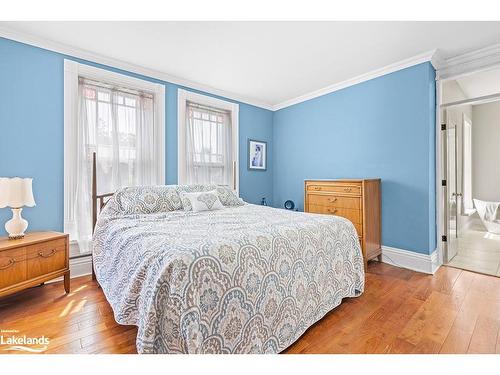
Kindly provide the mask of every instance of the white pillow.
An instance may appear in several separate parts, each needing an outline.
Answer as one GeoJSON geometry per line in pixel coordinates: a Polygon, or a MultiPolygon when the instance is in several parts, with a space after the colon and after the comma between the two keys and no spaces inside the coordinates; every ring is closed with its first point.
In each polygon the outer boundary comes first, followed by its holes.
{"type": "Polygon", "coordinates": [[[185,211],[190,211],[197,212],[202,211],[223,209],[224,207],[220,200],[216,189],[211,191],[197,192],[190,192],[192,193],[184,192],[180,193],[182,203],[185,211]]]}

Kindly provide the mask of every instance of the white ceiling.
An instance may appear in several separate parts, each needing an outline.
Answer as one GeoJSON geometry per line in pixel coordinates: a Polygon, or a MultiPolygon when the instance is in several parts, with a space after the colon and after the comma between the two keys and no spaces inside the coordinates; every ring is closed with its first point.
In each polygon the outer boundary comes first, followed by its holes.
{"type": "Polygon", "coordinates": [[[176,22],[167,21],[163,22],[2,22],[1,26],[100,54],[212,87],[272,106],[322,88],[437,48],[445,58],[500,42],[500,22],[176,22]]]}
{"type": "Polygon", "coordinates": [[[494,94],[500,94],[500,69],[493,69],[468,75],[461,77],[456,80],[467,98],[472,99],[494,94]]]}

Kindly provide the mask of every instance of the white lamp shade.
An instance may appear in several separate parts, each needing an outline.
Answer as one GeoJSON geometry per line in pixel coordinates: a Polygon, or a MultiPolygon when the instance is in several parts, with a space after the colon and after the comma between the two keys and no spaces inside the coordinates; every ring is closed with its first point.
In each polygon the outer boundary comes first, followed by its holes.
{"type": "Polygon", "coordinates": [[[35,207],[35,202],[32,190],[32,178],[23,178],[15,177],[13,178],[0,178],[0,208],[8,207],[15,208],[20,208],[24,206],[35,207]]]}

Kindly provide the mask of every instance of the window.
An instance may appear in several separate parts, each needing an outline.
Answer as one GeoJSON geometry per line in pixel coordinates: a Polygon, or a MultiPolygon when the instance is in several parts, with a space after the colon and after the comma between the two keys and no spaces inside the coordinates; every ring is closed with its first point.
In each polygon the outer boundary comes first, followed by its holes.
{"type": "Polygon", "coordinates": [[[188,92],[184,90],[179,90],[179,184],[214,184],[231,186],[234,190],[238,190],[237,129],[238,105],[209,97],[188,92]]]}
{"type": "Polygon", "coordinates": [[[115,191],[121,187],[164,183],[164,86],[67,61],[68,68],[65,72],[65,231],[69,233],[71,239],[77,241],[81,252],[88,252],[92,232],[90,215],[91,209],[91,160],[93,151],[97,153],[97,182],[98,193],[106,193],[115,191]]]}
{"type": "Polygon", "coordinates": [[[150,146],[154,140],[152,132],[154,128],[154,96],[151,94],[132,90],[124,91],[101,82],[92,81],[80,77],[79,84],[80,127],[89,134],[82,139],[85,144],[85,153],[88,157],[95,151],[98,155],[98,188],[100,193],[110,192],[124,186],[132,186],[140,184],[155,184],[157,179],[153,168],[155,156],[152,152],[155,148],[150,146]]]}

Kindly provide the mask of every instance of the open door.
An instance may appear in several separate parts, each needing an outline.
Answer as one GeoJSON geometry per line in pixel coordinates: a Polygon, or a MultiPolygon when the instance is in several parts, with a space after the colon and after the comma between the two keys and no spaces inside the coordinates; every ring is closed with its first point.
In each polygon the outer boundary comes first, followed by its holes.
{"type": "Polygon", "coordinates": [[[444,172],[446,181],[445,198],[445,222],[447,227],[446,240],[445,263],[449,262],[457,255],[458,249],[458,239],[461,233],[459,215],[460,211],[462,194],[460,193],[458,177],[459,173],[458,164],[458,129],[457,124],[453,117],[448,110],[445,110],[443,117],[446,121],[442,128],[444,132],[443,142],[444,162],[444,172]]]}

